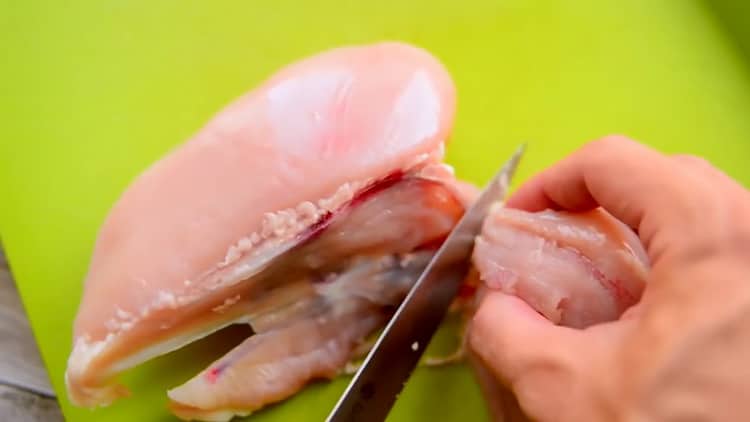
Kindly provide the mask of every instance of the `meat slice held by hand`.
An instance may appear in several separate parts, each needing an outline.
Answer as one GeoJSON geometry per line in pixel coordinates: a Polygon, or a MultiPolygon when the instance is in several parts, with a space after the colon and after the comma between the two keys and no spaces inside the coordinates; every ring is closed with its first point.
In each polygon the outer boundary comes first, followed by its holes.
{"type": "Polygon", "coordinates": [[[476,240],[473,261],[485,288],[495,289],[520,297],[536,310],[555,323],[571,327],[580,328],[616,319],[628,308],[639,300],[644,288],[648,267],[648,259],[639,239],[629,228],[601,208],[581,213],[574,213],[548,210],[534,213],[513,209],[498,207],[486,219],[481,234],[476,240]]]}

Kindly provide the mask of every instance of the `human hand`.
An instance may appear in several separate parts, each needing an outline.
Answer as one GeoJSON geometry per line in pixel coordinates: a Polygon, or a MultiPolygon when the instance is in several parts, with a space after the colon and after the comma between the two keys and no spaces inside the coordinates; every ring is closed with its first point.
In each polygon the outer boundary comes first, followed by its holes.
{"type": "Polygon", "coordinates": [[[750,352],[750,192],[703,160],[692,156],[667,156],[622,137],[609,137],[587,145],[522,186],[506,205],[531,211],[553,208],[580,211],[600,206],[636,230],[649,255],[651,270],[643,298],[617,321],[579,330],[553,325],[519,299],[494,291],[486,294],[470,326],[469,345],[477,359],[514,393],[525,414],[539,421],[692,420],[748,420],[750,416],[750,367],[747,363],[750,352]]]}

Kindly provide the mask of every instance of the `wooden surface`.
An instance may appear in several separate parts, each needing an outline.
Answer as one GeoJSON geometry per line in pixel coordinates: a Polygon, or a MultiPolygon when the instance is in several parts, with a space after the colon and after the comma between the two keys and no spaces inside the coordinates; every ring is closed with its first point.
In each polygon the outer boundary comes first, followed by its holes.
{"type": "Polygon", "coordinates": [[[30,328],[4,255],[0,247],[0,421],[29,422],[54,422],[63,420],[60,410],[39,355],[38,349],[30,328]]]}

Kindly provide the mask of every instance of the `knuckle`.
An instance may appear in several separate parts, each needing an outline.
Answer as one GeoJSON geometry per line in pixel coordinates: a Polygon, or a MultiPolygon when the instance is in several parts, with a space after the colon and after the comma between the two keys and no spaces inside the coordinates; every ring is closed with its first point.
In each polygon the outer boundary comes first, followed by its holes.
{"type": "Polygon", "coordinates": [[[590,159],[596,160],[610,158],[616,155],[620,155],[632,149],[635,142],[629,138],[623,135],[609,135],[588,143],[583,149],[584,154],[590,159]]]}
{"type": "Polygon", "coordinates": [[[602,149],[621,148],[634,143],[634,141],[628,137],[624,135],[620,134],[610,134],[592,142],[593,147],[602,149]]]}
{"type": "Polygon", "coordinates": [[[696,155],[690,154],[677,154],[672,156],[679,161],[690,164],[695,165],[706,167],[712,167],[711,163],[706,159],[702,157],[696,155]]]}

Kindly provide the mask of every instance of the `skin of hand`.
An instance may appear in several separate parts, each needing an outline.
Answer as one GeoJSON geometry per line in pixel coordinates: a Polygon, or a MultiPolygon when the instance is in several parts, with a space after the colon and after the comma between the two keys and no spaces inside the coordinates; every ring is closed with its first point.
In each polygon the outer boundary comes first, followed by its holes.
{"type": "Polygon", "coordinates": [[[468,343],[486,397],[511,391],[524,414],[533,421],[750,421],[750,192],[701,158],[681,155],[668,156],[621,136],[611,136],[586,145],[525,184],[509,200],[506,206],[533,211],[545,209],[587,210],[600,205],[636,231],[647,250],[652,266],[642,300],[616,321],[579,330],[554,325],[517,298],[497,292],[486,293],[470,325],[468,343]],[[498,385],[486,382],[493,375],[498,385]]]}

